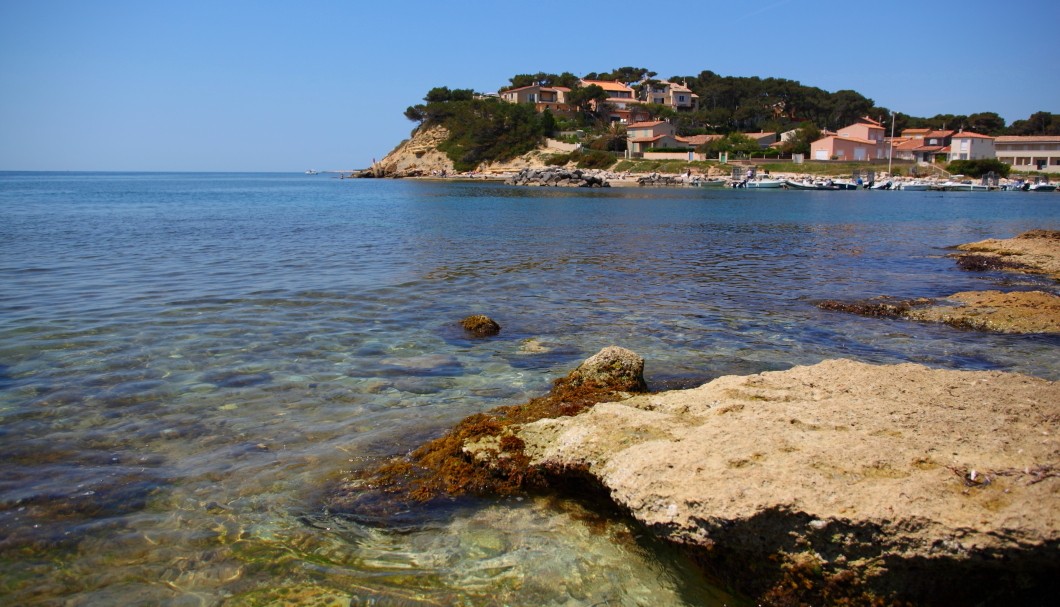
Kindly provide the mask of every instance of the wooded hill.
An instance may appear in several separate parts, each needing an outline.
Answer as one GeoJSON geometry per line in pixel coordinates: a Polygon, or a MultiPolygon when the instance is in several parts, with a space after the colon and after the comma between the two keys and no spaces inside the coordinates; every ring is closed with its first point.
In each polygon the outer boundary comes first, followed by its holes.
{"type": "MultiPolygon", "coordinates": [[[[442,148],[459,170],[471,170],[483,162],[509,159],[535,148],[544,137],[561,130],[580,129],[594,134],[609,148],[620,139],[599,102],[608,97],[597,85],[581,86],[581,79],[569,72],[559,73],[516,74],[501,91],[536,84],[571,88],[570,98],[574,111],[572,116],[554,116],[549,112],[536,113],[532,107],[516,105],[466,89],[433,88],[424,97],[424,103],[406,108],[405,117],[420,123],[445,126],[451,134],[442,148]]],[[[678,111],[663,105],[647,104],[643,106],[652,118],[665,119],[675,125],[678,135],[745,132],[782,132],[796,128],[837,130],[866,115],[880,120],[890,126],[892,111],[853,90],[828,91],[783,78],[721,76],[707,69],[696,75],[673,75],[666,80],[684,84],[700,98],[698,110],[678,111]]],[[[940,114],[932,117],[917,117],[897,112],[893,113],[896,133],[908,128],[962,129],[988,135],[1060,135],[1060,115],[1043,111],[1009,125],[995,112],[986,111],[967,115],[940,114]]],[[[644,68],[624,67],[607,72],[585,74],[584,80],[616,80],[637,89],[658,82],[657,73],[644,68]]]]}

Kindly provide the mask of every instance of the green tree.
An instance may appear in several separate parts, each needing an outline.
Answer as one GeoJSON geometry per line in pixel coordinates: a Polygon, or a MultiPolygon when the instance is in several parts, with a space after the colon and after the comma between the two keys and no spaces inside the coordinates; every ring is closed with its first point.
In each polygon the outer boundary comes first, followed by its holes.
{"type": "Polygon", "coordinates": [[[1005,120],[995,112],[980,112],[968,116],[967,121],[966,128],[977,133],[989,135],[999,135],[1005,130],[1005,120]]]}
{"type": "Polygon", "coordinates": [[[1007,131],[1007,134],[1014,135],[1056,135],[1060,134],[1060,115],[1053,114],[1044,111],[1040,111],[1031,115],[1028,119],[1014,121],[1007,131]]]}
{"type": "Polygon", "coordinates": [[[990,159],[964,160],[959,160],[949,163],[946,170],[951,173],[964,175],[977,178],[991,172],[998,174],[1001,177],[1008,177],[1011,166],[996,159],[990,159]]]}
{"type": "Polygon", "coordinates": [[[409,106],[404,113],[405,117],[411,121],[418,122],[423,122],[426,116],[424,105],[418,105],[416,106],[409,106]]]}
{"type": "Polygon", "coordinates": [[[812,123],[803,123],[796,131],[794,135],[782,144],[781,149],[784,153],[799,154],[809,154],[813,142],[821,139],[821,130],[812,123]]]}

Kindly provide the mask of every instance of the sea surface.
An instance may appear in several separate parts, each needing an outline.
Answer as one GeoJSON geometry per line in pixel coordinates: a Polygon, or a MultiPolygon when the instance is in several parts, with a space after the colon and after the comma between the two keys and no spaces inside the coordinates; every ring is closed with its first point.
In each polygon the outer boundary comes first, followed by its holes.
{"type": "Polygon", "coordinates": [[[914,362],[944,369],[1000,369],[1060,380],[1057,337],[993,335],[906,321],[870,319],[817,309],[816,301],[878,296],[938,297],[967,289],[1058,289],[1040,278],[959,271],[946,247],[1038,228],[1060,229],[1060,195],[1016,192],[812,192],[618,188],[598,190],[521,189],[492,183],[350,180],[295,174],[0,173],[0,603],[7,605],[254,605],[271,603],[382,605],[719,605],[728,600],[686,561],[631,522],[585,503],[552,496],[470,501],[402,525],[366,525],[331,514],[321,506],[330,488],[352,469],[410,449],[469,414],[543,394],[554,380],[606,345],[623,345],[646,358],[646,379],[653,389],[691,387],[722,375],[779,370],[841,356],[876,363],[914,362]],[[490,315],[504,327],[495,339],[468,339],[455,324],[466,315],[490,315]]]}

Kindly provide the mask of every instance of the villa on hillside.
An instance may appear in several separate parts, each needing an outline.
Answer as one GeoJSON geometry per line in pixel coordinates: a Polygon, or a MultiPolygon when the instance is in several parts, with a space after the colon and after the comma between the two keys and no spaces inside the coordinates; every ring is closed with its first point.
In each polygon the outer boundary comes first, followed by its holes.
{"type": "Polygon", "coordinates": [[[694,110],[698,109],[699,96],[692,92],[686,85],[663,80],[650,84],[645,83],[640,92],[639,98],[642,102],[668,106],[676,110],[694,110]]]}
{"type": "Polygon", "coordinates": [[[834,135],[827,136],[811,143],[811,157],[815,160],[831,160],[860,161],[876,159],[887,159],[890,152],[890,145],[885,139],[885,129],[882,124],[868,117],[863,117],[858,122],[841,129],[834,135]]]}
{"type": "Polygon", "coordinates": [[[1054,173],[1060,173],[1060,135],[1046,135],[1044,136],[999,136],[994,141],[997,157],[1000,161],[1010,165],[1016,170],[1031,170],[1054,173]]]}
{"type": "Polygon", "coordinates": [[[536,111],[541,112],[547,109],[555,113],[563,113],[570,112],[572,108],[568,105],[567,96],[571,89],[565,87],[548,87],[540,85],[532,85],[514,89],[510,89],[500,93],[500,98],[510,103],[534,103],[536,111]]]}
{"type": "MultiPolygon", "coordinates": [[[[636,98],[634,89],[617,81],[583,80],[579,81],[583,87],[593,85],[600,86],[609,97],[603,102],[609,105],[609,121],[625,124],[632,124],[649,116],[639,107],[643,102],[636,98]]],[[[593,109],[598,109],[595,103],[593,109]]]]}

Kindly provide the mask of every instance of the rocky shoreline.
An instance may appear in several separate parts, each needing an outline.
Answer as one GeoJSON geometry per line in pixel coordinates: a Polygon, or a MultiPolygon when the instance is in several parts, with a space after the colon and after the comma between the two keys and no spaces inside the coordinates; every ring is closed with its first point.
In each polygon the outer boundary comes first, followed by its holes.
{"type": "MultiPolygon", "coordinates": [[[[955,327],[990,332],[1024,334],[1034,333],[1060,334],[1060,296],[1043,290],[1011,291],[988,290],[956,293],[940,299],[916,299],[902,300],[888,295],[860,301],[849,302],[826,300],[817,305],[824,309],[883,318],[902,318],[915,321],[944,323],[955,327]]],[[[961,269],[969,271],[1000,271],[1041,276],[1053,281],[1060,281],[1060,231],[1034,230],[1009,239],[993,239],[956,246],[959,252],[951,255],[961,269]]]]}
{"type": "Polygon", "coordinates": [[[695,389],[645,394],[642,358],[613,346],[588,359],[539,400],[468,417],[450,433],[346,482],[328,503],[329,510],[374,522],[465,493],[499,495],[552,488],[585,492],[594,486],[656,535],[685,549],[714,579],[762,604],[774,605],[819,604],[1042,604],[1060,588],[1055,559],[1060,546],[1060,383],[1012,373],[937,370],[913,364],[875,365],[839,359],[778,372],[722,377],[695,389]]]}
{"type": "MultiPolygon", "coordinates": [[[[885,605],[1047,604],[1060,589],[1060,383],[1007,372],[939,370],[914,364],[878,365],[842,360],[747,376],[725,376],[690,390],[647,393],[640,356],[613,346],[586,360],[543,397],[469,417],[444,436],[345,480],[328,502],[328,510],[379,523],[461,494],[506,495],[528,491],[600,492],[659,537],[684,549],[711,577],[733,590],[765,605],[843,604],[885,605]]],[[[945,301],[884,299],[859,313],[947,323],[984,330],[1012,330],[1031,317],[1054,325],[1026,325],[1023,332],[1057,332],[1056,294],[1039,291],[956,293],[945,301]],[[940,317],[965,308],[961,321],[940,317]],[[1024,314],[1028,299],[1041,299],[1024,314]]],[[[989,268],[1057,276],[1060,233],[1037,230],[1014,238],[961,245],[954,257],[976,255],[1006,262],[989,268]]]]}

